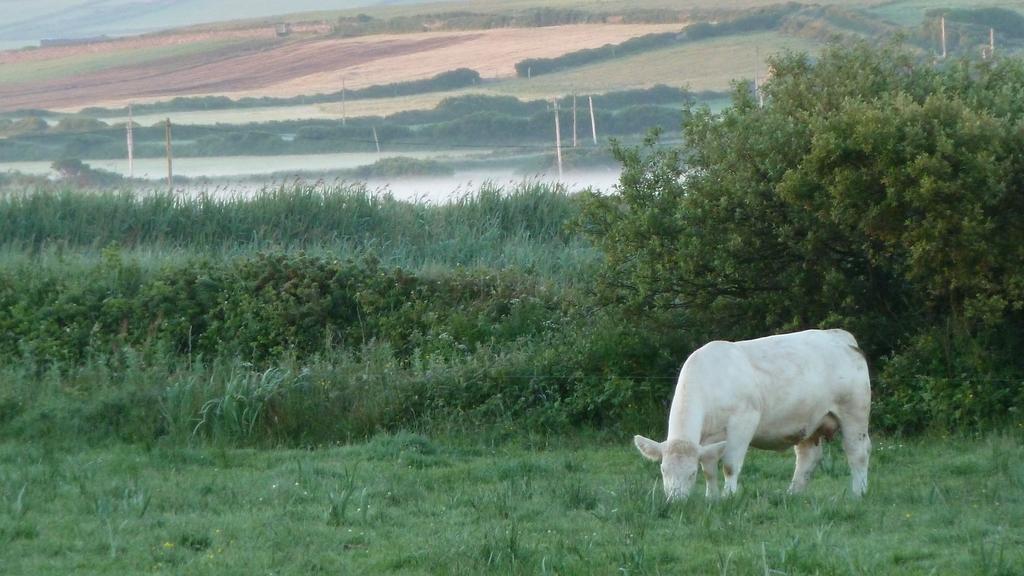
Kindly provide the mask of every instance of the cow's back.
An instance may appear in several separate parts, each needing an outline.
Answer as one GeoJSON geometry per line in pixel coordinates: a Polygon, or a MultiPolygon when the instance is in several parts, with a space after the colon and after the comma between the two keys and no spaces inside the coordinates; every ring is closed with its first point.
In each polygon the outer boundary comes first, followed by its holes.
{"type": "Polygon", "coordinates": [[[704,434],[716,439],[723,433],[731,414],[747,411],[759,412],[761,420],[758,433],[768,445],[812,425],[830,412],[837,413],[842,406],[854,404],[866,407],[870,402],[870,388],[866,362],[852,335],[842,330],[811,330],[736,342],[713,341],[693,353],[684,366],[679,386],[689,388],[687,395],[699,396],[704,408],[704,434]]]}
{"type": "Polygon", "coordinates": [[[870,401],[870,386],[866,361],[853,336],[843,330],[811,330],[736,343],[744,352],[756,375],[755,385],[760,389],[762,397],[761,413],[766,428],[788,427],[791,422],[815,418],[849,405],[867,405],[870,401]]]}

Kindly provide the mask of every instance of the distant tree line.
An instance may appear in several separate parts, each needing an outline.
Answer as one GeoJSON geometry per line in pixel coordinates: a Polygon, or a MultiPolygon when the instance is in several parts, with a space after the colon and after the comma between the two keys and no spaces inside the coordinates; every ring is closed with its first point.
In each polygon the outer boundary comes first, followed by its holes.
{"type": "MultiPolygon", "coordinates": [[[[548,142],[553,139],[553,108],[548,101],[522,101],[512,97],[467,95],[444,99],[435,109],[401,112],[385,117],[359,117],[346,120],[312,120],[273,122],[238,126],[180,125],[174,127],[174,154],[178,157],[297,154],[375,150],[374,129],[381,144],[391,150],[468,146],[481,147],[548,142]]],[[[126,156],[124,128],[82,117],[65,117],[52,128],[39,118],[25,118],[13,122],[29,132],[19,132],[0,140],[0,161],[49,161],[71,158],[107,159],[126,156]]],[[[642,90],[631,90],[593,96],[600,137],[640,135],[655,127],[672,130],[680,126],[682,106],[697,96],[681,89],[661,85],[642,90]]],[[[161,157],[164,153],[164,126],[159,123],[152,126],[135,126],[134,133],[136,157],[161,157]]],[[[572,126],[572,97],[559,99],[560,120],[565,131],[572,126]]],[[[584,95],[578,100],[578,121],[581,133],[589,133],[589,116],[584,95]]],[[[700,97],[710,97],[715,93],[700,93],[700,97]]]]}
{"type": "Polygon", "coordinates": [[[698,22],[687,26],[679,32],[650,34],[631,39],[618,44],[607,44],[598,48],[578,50],[553,58],[531,58],[516,63],[515,67],[518,77],[525,77],[553,72],[665,48],[684,42],[701,40],[709,38],[747,32],[774,29],[780,26],[784,18],[801,9],[800,4],[790,3],[782,5],[752,10],[718,22],[698,22]]]}
{"type": "MultiPolygon", "coordinates": [[[[288,106],[337,102],[347,99],[369,99],[386,98],[455,90],[475,85],[482,81],[478,71],[465,68],[450,70],[426,79],[370,86],[365,88],[341,90],[329,93],[282,98],[276,97],[246,97],[235,100],[225,96],[179,97],[163,102],[134,105],[133,110],[138,113],[159,113],[179,111],[214,110],[261,107],[288,106]]],[[[127,107],[113,109],[94,107],[87,107],[80,112],[85,115],[97,117],[118,116],[127,114],[127,107]]]]}
{"type": "Polygon", "coordinates": [[[619,12],[604,12],[565,8],[539,7],[528,9],[494,13],[480,13],[467,10],[378,18],[363,14],[338,18],[334,25],[335,34],[342,37],[350,37],[384,33],[406,33],[441,30],[473,30],[517,27],[521,28],[616,22],[637,23],[664,23],[683,22],[685,18],[684,10],[642,9],[619,12]]]}

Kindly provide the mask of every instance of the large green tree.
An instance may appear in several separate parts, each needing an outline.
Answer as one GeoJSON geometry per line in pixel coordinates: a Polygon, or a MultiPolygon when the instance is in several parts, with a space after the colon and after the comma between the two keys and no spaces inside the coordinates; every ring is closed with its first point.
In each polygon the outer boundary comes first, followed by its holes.
{"type": "Polygon", "coordinates": [[[736,85],[731,106],[717,114],[705,108],[686,109],[681,149],[660,148],[654,135],[642,147],[614,149],[625,168],[617,195],[588,197],[584,219],[587,230],[608,256],[601,283],[606,294],[648,311],[678,310],[678,317],[701,336],[737,338],[815,326],[842,326],[854,332],[882,368],[883,414],[892,425],[908,428],[943,421],[983,424],[1007,418],[1024,402],[1019,376],[1024,376],[1018,353],[1024,296],[1024,63],[1014,59],[936,64],[897,46],[877,48],[863,44],[831,46],[816,60],[799,53],[775,57],[761,99],[745,84],[736,85]],[[977,408],[952,414],[954,403],[971,400],[977,408]]]}

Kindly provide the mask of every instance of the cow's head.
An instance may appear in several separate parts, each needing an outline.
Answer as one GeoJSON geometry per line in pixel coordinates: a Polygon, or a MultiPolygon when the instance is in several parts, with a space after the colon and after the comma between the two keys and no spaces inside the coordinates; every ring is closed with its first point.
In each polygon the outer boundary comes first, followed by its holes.
{"type": "Polygon", "coordinates": [[[700,446],[686,440],[669,440],[659,443],[637,434],[633,440],[643,456],[653,461],[660,461],[665,493],[668,500],[686,499],[695,482],[699,464],[709,467],[715,467],[725,447],[725,441],[707,446],[700,446]]]}

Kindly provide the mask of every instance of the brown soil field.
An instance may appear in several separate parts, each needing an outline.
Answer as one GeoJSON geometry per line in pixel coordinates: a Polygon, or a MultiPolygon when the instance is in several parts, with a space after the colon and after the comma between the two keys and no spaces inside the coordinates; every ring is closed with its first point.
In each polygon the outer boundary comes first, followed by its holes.
{"type": "Polygon", "coordinates": [[[681,29],[681,24],[655,25],[600,24],[458,32],[432,32],[339,39],[320,37],[282,40],[270,39],[265,28],[246,30],[186,34],[190,39],[182,40],[176,35],[160,35],[77,46],[65,46],[0,54],[0,64],[22,58],[63,58],[96,53],[108,57],[115,52],[165,44],[147,44],[221,39],[217,34],[231,34],[224,39],[251,39],[211,51],[67,76],[62,78],[0,85],[0,111],[24,108],[77,109],[87,106],[147,102],[191,95],[264,96],[285,97],[339,91],[343,80],[349,89],[426,78],[461,67],[472,68],[486,78],[513,77],[515,63],[526,58],[550,57],[585,48],[592,48],[646,34],[681,29]]]}

